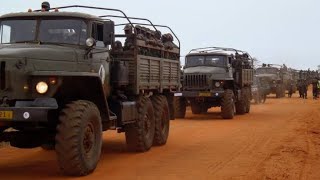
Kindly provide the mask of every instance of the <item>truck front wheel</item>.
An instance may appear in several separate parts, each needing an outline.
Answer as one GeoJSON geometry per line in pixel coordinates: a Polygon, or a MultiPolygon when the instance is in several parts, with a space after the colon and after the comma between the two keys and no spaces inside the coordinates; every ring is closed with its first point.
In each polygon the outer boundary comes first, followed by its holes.
{"type": "Polygon", "coordinates": [[[57,155],[59,165],[63,173],[67,175],[76,176],[82,176],[87,175],[94,171],[100,158],[101,153],[102,141],[102,129],[101,118],[100,113],[96,105],[91,102],[87,101],[79,100],[66,105],[66,106],[61,112],[59,118],[60,122],[58,126],[57,125],[56,143],[55,147],[57,155]]]}
{"type": "Polygon", "coordinates": [[[235,104],[234,103],[234,94],[232,90],[227,89],[225,92],[221,101],[221,115],[223,119],[233,119],[234,115],[235,104]]]}
{"type": "Polygon", "coordinates": [[[138,118],[136,122],[131,124],[126,125],[125,130],[125,134],[127,146],[130,151],[140,152],[144,152],[149,150],[152,147],[155,133],[155,125],[154,110],[151,102],[149,98],[141,96],[138,100],[137,103],[138,118]]]}
{"type": "Polygon", "coordinates": [[[174,97],[174,110],[175,118],[185,118],[186,112],[186,107],[187,103],[185,98],[179,97],[174,97]]]}
{"type": "Polygon", "coordinates": [[[169,132],[170,120],[169,113],[170,115],[167,99],[165,96],[157,95],[152,98],[153,108],[154,108],[155,120],[155,132],[153,145],[162,145],[166,144],[168,138],[169,132]]]}

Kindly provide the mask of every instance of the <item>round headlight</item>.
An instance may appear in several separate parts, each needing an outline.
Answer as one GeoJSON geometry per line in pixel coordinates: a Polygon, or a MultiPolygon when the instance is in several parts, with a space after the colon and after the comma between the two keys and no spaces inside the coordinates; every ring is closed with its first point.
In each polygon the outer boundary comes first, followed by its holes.
{"type": "Polygon", "coordinates": [[[36,89],[39,94],[45,94],[48,90],[48,84],[46,82],[40,81],[42,82],[38,82],[36,86],[36,89]]]}
{"type": "Polygon", "coordinates": [[[92,38],[88,38],[86,41],[86,45],[89,47],[93,47],[95,44],[95,40],[92,38]]]}
{"type": "Polygon", "coordinates": [[[218,87],[222,86],[221,85],[221,83],[219,82],[215,82],[215,86],[218,87]]]}

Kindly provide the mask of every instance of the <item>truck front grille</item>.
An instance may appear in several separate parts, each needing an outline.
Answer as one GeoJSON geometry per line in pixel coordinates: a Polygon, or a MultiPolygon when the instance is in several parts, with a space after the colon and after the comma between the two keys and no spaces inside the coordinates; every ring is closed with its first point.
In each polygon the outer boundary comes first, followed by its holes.
{"type": "Polygon", "coordinates": [[[186,88],[199,89],[206,88],[210,85],[208,83],[208,78],[206,74],[188,74],[186,75],[185,76],[184,83],[184,87],[186,88]]]}
{"type": "Polygon", "coordinates": [[[0,89],[3,90],[6,88],[6,76],[5,78],[6,74],[5,72],[6,64],[5,62],[1,62],[0,65],[0,89]]]}

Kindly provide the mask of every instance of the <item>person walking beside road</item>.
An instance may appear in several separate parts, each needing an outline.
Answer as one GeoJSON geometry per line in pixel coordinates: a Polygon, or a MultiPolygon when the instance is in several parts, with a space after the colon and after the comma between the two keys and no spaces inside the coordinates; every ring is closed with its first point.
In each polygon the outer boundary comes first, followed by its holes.
{"type": "Polygon", "coordinates": [[[302,83],[302,93],[303,99],[309,99],[307,97],[308,85],[309,85],[306,81],[302,83]]]}
{"type": "Polygon", "coordinates": [[[319,98],[320,88],[320,78],[318,78],[317,89],[317,98],[319,98]]]}
{"type": "Polygon", "coordinates": [[[303,98],[303,85],[301,80],[299,80],[298,83],[298,89],[300,98],[303,98]]]}
{"type": "Polygon", "coordinates": [[[288,97],[291,98],[293,93],[293,86],[294,86],[292,82],[290,80],[288,91],[288,97]]]}
{"type": "Polygon", "coordinates": [[[318,98],[318,92],[319,82],[316,78],[312,83],[313,97],[314,101],[315,100],[318,98]]]}

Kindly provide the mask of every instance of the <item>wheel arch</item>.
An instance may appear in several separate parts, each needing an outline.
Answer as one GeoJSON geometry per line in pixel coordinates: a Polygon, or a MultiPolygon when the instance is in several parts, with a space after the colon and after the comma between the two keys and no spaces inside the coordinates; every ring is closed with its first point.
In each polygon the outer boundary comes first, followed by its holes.
{"type": "Polygon", "coordinates": [[[109,110],[107,102],[106,92],[109,87],[109,85],[104,86],[99,76],[95,76],[59,76],[62,82],[56,92],[54,96],[57,100],[60,107],[72,101],[81,100],[85,100],[93,102],[97,106],[99,110],[101,115],[102,121],[109,121],[109,110]]]}

